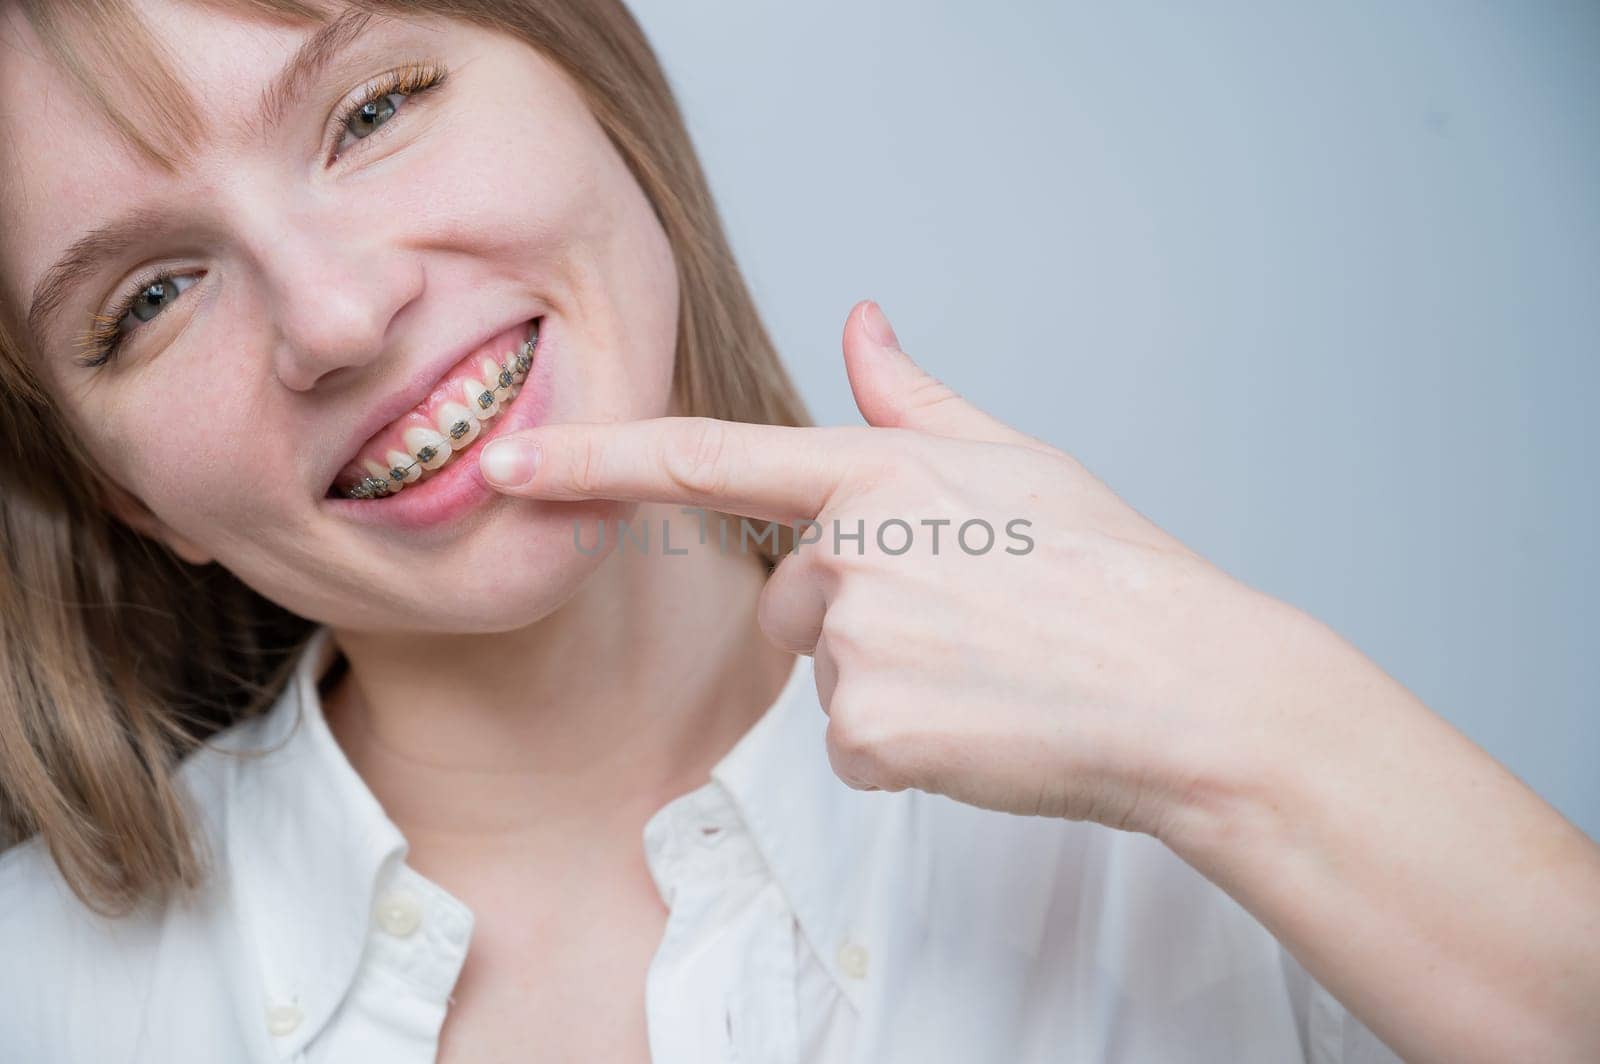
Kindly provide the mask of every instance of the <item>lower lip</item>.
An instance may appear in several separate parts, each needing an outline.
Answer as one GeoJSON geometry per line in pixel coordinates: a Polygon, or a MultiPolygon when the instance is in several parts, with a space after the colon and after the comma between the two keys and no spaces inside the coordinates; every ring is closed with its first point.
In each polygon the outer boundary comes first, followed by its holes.
{"type": "Polygon", "coordinates": [[[503,434],[533,427],[544,422],[549,403],[549,365],[559,346],[549,313],[542,318],[532,366],[517,395],[495,418],[483,423],[478,436],[466,449],[456,452],[443,468],[389,496],[363,500],[325,497],[322,501],[337,516],[371,526],[403,531],[422,531],[437,528],[478,508],[492,497],[502,495],[485,481],[478,464],[479,451],[487,442],[503,434]]]}

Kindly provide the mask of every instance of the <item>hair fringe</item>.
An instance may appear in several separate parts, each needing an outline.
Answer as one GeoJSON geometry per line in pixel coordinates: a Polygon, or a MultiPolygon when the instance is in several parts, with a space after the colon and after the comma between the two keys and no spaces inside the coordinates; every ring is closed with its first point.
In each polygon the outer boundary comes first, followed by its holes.
{"type": "MultiPolygon", "coordinates": [[[[183,759],[219,732],[266,709],[280,696],[317,625],[260,596],[218,565],[195,567],[111,517],[103,503],[111,488],[36,371],[38,348],[14,320],[15,309],[0,307],[0,653],[0,846],[38,834],[78,899],[95,911],[114,916],[204,882],[207,855],[175,773],[183,759]]],[[[682,292],[672,393],[681,410],[726,420],[797,426],[813,423],[769,337],[734,257],[671,86],[641,29],[621,0],[490,0],[322,5],[303,0],[207,0],[209,5],[284,22],[322,20],[344,5],[405,17],[424,13],[462,19],[521,38],[557,64],[574,81],[653,206],[673,248],[682,292]]],[[[119,0],[90,0],[73,6],[22,0],[21,8],[51,55],[137,150],[171,171],[181,168],[201,127],[200,116],[162,47],[119,0]],[[118,105],[129,96],[157,121],[137,122],[118,105]],[[105,77],[120,78],[132,92],[110,93],[105,77]]],[[[774,548],[762,548],[769,571],[793,546],[793,529],[779,528],[774,548]]]]}

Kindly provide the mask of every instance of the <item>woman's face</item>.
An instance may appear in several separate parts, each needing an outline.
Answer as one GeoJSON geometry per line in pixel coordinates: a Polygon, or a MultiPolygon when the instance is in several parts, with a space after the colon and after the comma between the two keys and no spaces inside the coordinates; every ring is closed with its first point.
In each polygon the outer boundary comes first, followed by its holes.
{"type": "Polygon", "coordinates": [[[61,71],[41,60],[41,45],[7,3],[0,65],[1,211],[0,286],[20,321],[48,268],[86,233],[138,211],[141,221],[125,246],[97,255],[37,335],[46,379],[101,466],[126,493],[110,503],[125,520],[196,562],[216,560],[263,595],[308,618],[355,630],[497,632],[530,622],[560,602],[599,561],[574,549],[572,521],[626,513],[619,504],[559,508],[490,493],[479,478],[474,447],[390,497],[359,501],[328,496],[361,460],[422,438],[410,429],[451,422],[443,403],[463,398],[464,373],[495,350],[508,362],[529,320],[543,318],[532,372],[515,398],[476,432],[527,422],[620,420],[669,414],[679,295],[671,247],[643,192],[573,86],[557,67],[516,39],[459,22],[374,19],[285,101],[277,124],[262,93],[315,28],[285,28],[171,2],[138,4],[144,24],[173,51],[209,138],[178,174],[165,172],[124,143],[61,71]],[[79,365],[96,314],[107,322],[127,295],[133,309],[115,323],[121,350],[100,368],[79,365]],[[390,91],[374,78],[410,66],[445,78],[431,89],[390,91]],[[370,100],[366,113],[340,124],[339,111],[370,100]]]}

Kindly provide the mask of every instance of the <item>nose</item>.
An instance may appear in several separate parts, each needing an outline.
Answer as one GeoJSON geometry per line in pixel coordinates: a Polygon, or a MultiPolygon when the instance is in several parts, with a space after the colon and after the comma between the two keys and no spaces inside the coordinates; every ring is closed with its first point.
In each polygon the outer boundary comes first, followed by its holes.
{"type": "Polygon", "coordinates": [[[266,281],[269,319],[276,325],[271,358],[278,381],[290,389],[308,392],[339,371],[354,371],[381,358],[394,341],[394,322],[424,288],[422,261],[406,251],[366,212],[349,212],[349,203],[341,202],[327,209],[279,214],[268,238],[258,242],[255,257],[266,281]]]}

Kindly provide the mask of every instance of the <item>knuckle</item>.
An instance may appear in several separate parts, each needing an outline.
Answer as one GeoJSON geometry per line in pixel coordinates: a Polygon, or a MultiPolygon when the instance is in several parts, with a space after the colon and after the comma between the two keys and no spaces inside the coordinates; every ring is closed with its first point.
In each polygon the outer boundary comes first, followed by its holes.
{"type": "Polygon", "coordinates": [[[910,409],[926,412],[961,402],[961,397],[945,382],[931,375],[925,376],[912,385],[902,399],[910,409]]]}
{"type": "Polygon", "coordinates": [[[843,607],[842,600],[836,600],[825,612],[822,623],[822,640],[826,645],[829,653],[841,669],[868,660],[870,652],[860,627],[854,623],[850,612],[843,607]]]}
{"type": "Polygon", "coordinates": [[[785,649],[798,653],[814,653],[815,644],[806,647],[802,618],[795,615],[794,590],[788,579],[793,574],[784,574],[782,563],[777,571],[768,578],[757,600],[757,625],[766,637],[785,649]]]}
{"type": "Polygon", "coordinates": [[[730,442],[724,425],[713,419],[693,419],[683,429],[671,434],[662,458],[665,473],[676,486],[690,493],[701,495],[719,495],[725,490],[727,479],[726,453],[730,442]]]}
{"type": "Polygon", "coordinates": [[[784,612],[784,601],[788,592],[785,582],[780,580],[782,563],[767,577],[757,598],[756,617],[758,628],[770,636],[778,631],[784,612]]]}
{"type": "Polygon", "coordinates": [[[870,763],[875,757],[880,744],[869,710],[852,690],[840,685],[835,691],[829,707],[829,731],[834,749],[848,764],[859,765],[870,763]]]}
{"type": "Polygon", "coordinates": [[[774,643],[782,649],[797,653],[803,652],[803,648],[794,645],[791,636],[791,627],[786,616],[775,603],[771,595],[764,593],[758,598],[757,609],[757,627],[768,640],[774,643]]]}
{"type": "Polygon", "coordinates": [[[592,440],[582,439],[571,453],[569,472],[570,485],[575,492],[585,495],[594,494],[601,480],[601,461],[598,448],[592,440]]]}
{"type": "Polygon", "coordinates": [[[826,739],[831,762],[837,775],[848,780],[871,781],[883,790],[898,790],[904,787],[892,753],[895,743],[887,717],[853,689],[841,686],[836,692],[830,710],[826,739]]]}

